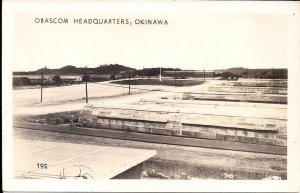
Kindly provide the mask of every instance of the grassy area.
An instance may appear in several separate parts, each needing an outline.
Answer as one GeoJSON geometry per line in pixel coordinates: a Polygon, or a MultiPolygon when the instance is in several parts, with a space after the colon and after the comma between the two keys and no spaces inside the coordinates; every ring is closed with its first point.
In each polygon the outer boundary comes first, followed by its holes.
{"type": "MultiPolygon", "coordinates": [[[[171,86],[175,86],[176,83],[176,87],[177,86],[188,86],[199,85],[203,83],[204,82],[201,78],[201,80],[197,79],[176,79],[176,82],[175,81],[175,79],[162,79],[162,81],[160,81],[157,79],[133,79],[135,80],[130,80],[130,84],[133,85],[158,85],[171,86]]],[[[123,84],[127,85],[129,84],[129,80],[124,80],[120,81],[116,81],[113,83],[119,84],[123,84]]]]}
{"type": "Polygon", "coordinates": [[[32,123],[49,124],[53,125],[64,124],[74,124],[78,123],[79,115],[80,111],[67,111],[69,112],[53,113],[41,115],[31,116],[18,117],[18,118],[24,120],[22,121],[34,122],[32,123]]]}

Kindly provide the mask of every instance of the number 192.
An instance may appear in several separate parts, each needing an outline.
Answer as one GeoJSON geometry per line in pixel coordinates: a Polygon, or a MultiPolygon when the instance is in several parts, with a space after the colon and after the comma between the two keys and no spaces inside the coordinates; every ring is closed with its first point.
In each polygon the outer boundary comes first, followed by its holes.
{"type": "Polygon", "coordinates": [[[47,169],[47,163],[37,163],[38,170],[39,169],[47,169]]]}

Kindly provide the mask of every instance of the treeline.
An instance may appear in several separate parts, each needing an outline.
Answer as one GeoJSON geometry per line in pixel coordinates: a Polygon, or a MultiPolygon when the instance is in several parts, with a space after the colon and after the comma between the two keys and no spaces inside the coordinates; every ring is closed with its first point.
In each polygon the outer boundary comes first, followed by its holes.
{"type": "Polygon", "coordinates": [[[229,68],[223,72],[223,75],[230,76],[235,76],[245,78],[268,79],[287,79],[288,77],[288,70],[286,69],[255,69],[237,68],[229,68]]]}
{"type": "Polygon", "coordinates": [[[39,69],[35,71],[24,72],[24,71],[17,72],[13,72],[13,75],[39,75],[43,73],[46,74],[66,75],[79,75],[87,73],[90,74],[96,74],[100,75],[109,74],[114,74],[125,71],[131,70],[135,70],[137,69],[127,67],[122,65],[116,64],[108,64],[110,65],[104,64],[106,65],[101,65],[98,67],[94,68],[90,68],[80,67],[78,68],[74,66],[69,65],[58,69],[53,69],[45,68],[39,69]]]}
{"type": "MultiPolygon", "coordinates": [[[[78,68],[74,66],[65,66],[61,68],[57,69],[39,69],[35,71],[25,72],[13,72],[13,75],[17,75],[13,79],[13,86],[28,85],[37,85],[42,84],[40,78],[32,78],[31,75],[41,75],[42,73],[51,77],[46,78],[43,84],[56,85],[79,83],[86,80],[90,82],[98,82],[110,80],[122,79],[130,77],[150,77],[157,76],[161,73],[164,74],[164,71],[175,71],[179,72],[183,70],[179,68],[144,68],[139,70],[121,65],[117,64],[104,64],[106,65],[101,65],[95,68],[78,68]],[[78,78],[71,78],[67,75],[78,76],[78,78]]],[[[213,77],[223,77],[223,79],[232,79],[245,78],[268,79],[288,79],[288,73],[287,69],[257,69],[235,68],[229,68],[229,69],[221,71],[221,73],[213,77]]],[[[196,77],[195,75],[191,75],[185,74],[185,76],[196,77]]]]}
{"type": "Polygon", "coordinates": [[[131,75],[138,76],[156,76],[160,74],[160,69],[163,73],[163,71],[175,71],[173,70],[181,71],[181,69],[179,68],[145,68],[138,70],[134,68],[130,68],[122,65],[116,64],[112,64],[108,65],[100,65],[99,67],[93,68],[78,68],[74,66],[67,66],[57,69],[44,69],[46,68],[35,70],[37,71],[23,72],[25,71],[17,72],[13,72],[13,75],[41,75],[42,73],[46,75],[47,74],[54,75],[84,75],[85,73],[89,74],[100,75],[111,75],[115,76],[119,75],[124,76],[129,73],[131,73],[131,75]]]}
{"type": "Polygon", "coordinates": [[[37,76],[33,77],[30,75],[19,75],[15,77],[13,77],[13,86],[26,86],[33,85],[31,86],[38,85],[54,86],[67,85],[78,84],[82,82],[88,81],[89,82],[99,82],[106,81],[110,80],[110,76],[102,75],[84,75],[72,77],[73,76],[59,75],[48,75],[43,77],[43,80],[41,76],[41,74],[38,78],[37,76]]]}

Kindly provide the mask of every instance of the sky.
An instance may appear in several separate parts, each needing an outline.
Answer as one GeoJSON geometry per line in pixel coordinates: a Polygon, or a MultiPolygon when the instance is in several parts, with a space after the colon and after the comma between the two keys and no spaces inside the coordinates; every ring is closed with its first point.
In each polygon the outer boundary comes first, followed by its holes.
{"type": "Polygon", "coordinates": [[[14,24],[14,52],[13,71],[31,71],[47,66],[47,68],[60,68],[67,65],[73,65],[79,67],[95,67],[105,64],[119,64],[139,69],[154,67],[177,67],[183,69],[192,69],[196,70],[209,69],[224,69],[232,67],[257,68],[287,68],[287,17],[282,14],[271,13],[267,14],[259,13],[198,13],[196,9],[183,11],[141,12],[98,12],[63,13],[59,12],[36,12],[32,13],[22,12],[15,15],[14,24]],[[168,25],[92,25],[77,25],[72,23],[74,18],[117,18],[124,19],[128,18],[134,23],[135,19],[164,19],[168,20],[168,25]],[[69,18],[69,24],[47,24],[35,23],[35,18],[59,18],[57,17],[69,18]]]}

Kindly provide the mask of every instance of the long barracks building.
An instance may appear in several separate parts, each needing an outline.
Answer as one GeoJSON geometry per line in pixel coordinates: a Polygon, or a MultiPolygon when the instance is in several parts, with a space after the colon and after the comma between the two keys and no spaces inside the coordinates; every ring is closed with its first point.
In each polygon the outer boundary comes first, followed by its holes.
{"type": "Polygon", "coordinates": [[[163,71],[162,75],[168,77],[185,77],[183,78],[190,77],[207,77],[211,77],[211,78],[220,76],[222,75],[222,71],[220,70],[211,71],[197,70],[183,70],[179,71],[163,71]]]}

